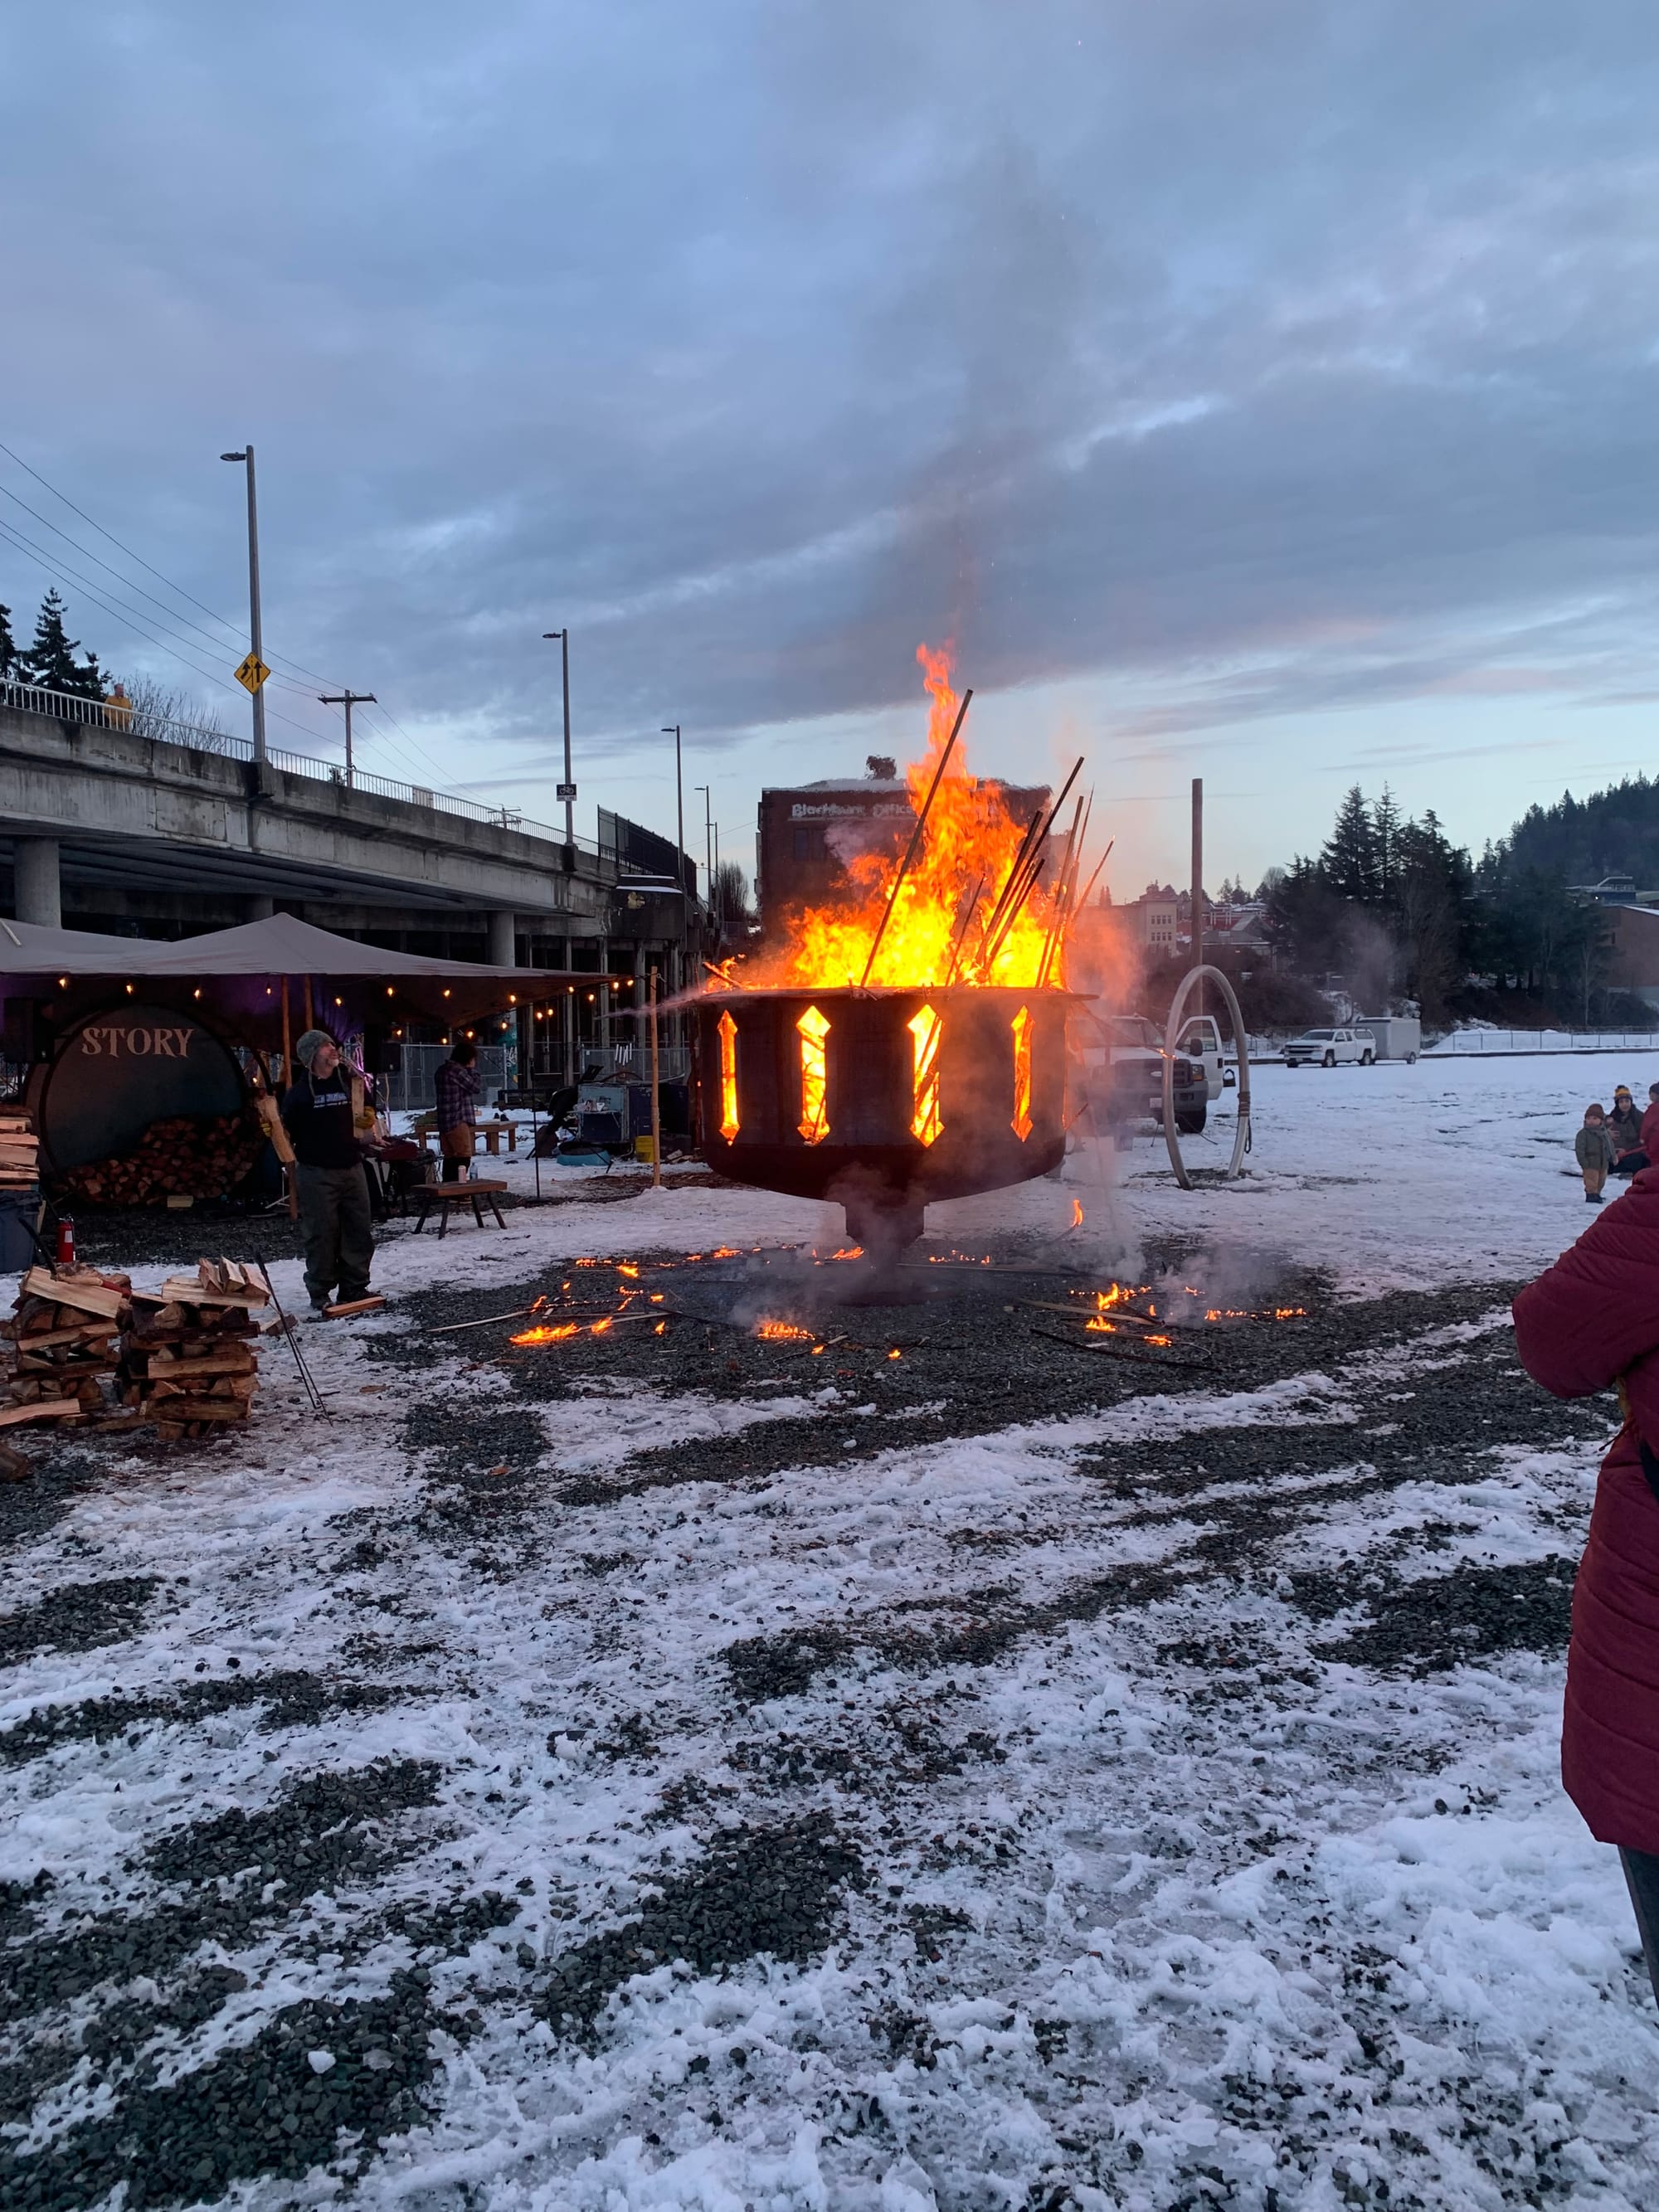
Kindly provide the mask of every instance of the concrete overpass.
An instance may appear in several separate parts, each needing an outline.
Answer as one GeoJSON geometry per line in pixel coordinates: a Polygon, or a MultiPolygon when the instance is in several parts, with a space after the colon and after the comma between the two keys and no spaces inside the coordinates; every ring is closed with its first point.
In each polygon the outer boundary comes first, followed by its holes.
{"type": "Polygon", "coordinates": [[[684,975],[688,921],[695,932],[695,871],[681,856],[680,883],[690,870],[693,897],[647,886],[671,883],[673,847],[641,836],[635,845],[658,848],[670,866],[653,872],[587,843],[568,844],[477,805],[376,778],[345,780],[331,765],[276,751],[257,764],[246,741],[171,724],[147,727],[128,710],[0,684],[0,896],[9,867],[13,911],[21,920],[169,937],[258,916],[279,906],[331,927],[412,950],[439,949],[501,964],[601,965],[610,940],[662,952],[665,981],[684,975]]]}

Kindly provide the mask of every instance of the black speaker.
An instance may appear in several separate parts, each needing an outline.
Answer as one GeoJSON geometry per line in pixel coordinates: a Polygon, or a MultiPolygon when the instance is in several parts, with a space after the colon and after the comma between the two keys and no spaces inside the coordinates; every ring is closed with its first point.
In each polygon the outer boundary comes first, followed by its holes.
{"type": "Polygon", "coordinates": [[[3,1025],[0,1029],[0,1055],[13,1065],[31,1064],[51,1055],[51,1026],[43,1019],[40,1002],[30,999],[8,997],[3,1003],[3,1025]]]}
{"type": "Polygon", "coordinates": [[[401,1064],[402,1042],[393,1038],[386,1027],[382,1024],[366,1025],[363,1036],[363,1062],[365,1073],[372,1076],[387,1075],[397,1072],[401,1064]]]}

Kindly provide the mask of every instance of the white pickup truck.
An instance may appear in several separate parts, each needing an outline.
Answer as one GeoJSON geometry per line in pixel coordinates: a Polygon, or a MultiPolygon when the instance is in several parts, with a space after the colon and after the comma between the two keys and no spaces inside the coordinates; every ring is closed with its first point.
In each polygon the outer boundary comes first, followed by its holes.
{"type": "Polygon", "coordinates": [[[1370,1067],[1376,1057],[1375,1040],[1368,1031],[1350,1028],[1311,1029],[1287,1042],[1284,1048],[1285,1063],[1290,1067],[1316,1064],[1328,1067],[1347,1063],[1370,1067]]]}

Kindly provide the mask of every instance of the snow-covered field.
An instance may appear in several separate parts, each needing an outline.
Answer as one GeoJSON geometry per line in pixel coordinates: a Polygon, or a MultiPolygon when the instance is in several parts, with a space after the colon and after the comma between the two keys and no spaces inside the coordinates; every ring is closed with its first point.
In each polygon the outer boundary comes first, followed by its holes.
{"type": "Polygon", "coordinates": [[[1570,1168],[1583,1103],[1656,1070],[1590,1058],[1254,1074],[1258,1139],[1245,1184],[1179,1193],[1155,1145],[929,1218],[935,1252],[1177,1271],[1220,1304],[1257,1308],[1291,1282],[1310,1317],[1180,1337],[1180,1365],[1085,1357],[1048,1342],[1022,1278],[957,1307],[847,1310],[822,1353],[687,1323],[514,1353],[499,1329],[436,1333],[550,1290],[692,1281],[674,1255],[838,1237],[839,1218],[766,1194],[693,1188],[386,1240],[384,1318],[302,1334],[332,1413],[313,1422],[277,1346],[250,1431],[219,1447],[60,1449],[39,1480],[2,1494],[9,1610],[2,1618],[0,2207],[325,2200],[582,2212],[921,2212],[921,2208],[1650,2207],[1659,2195],[1659,2015],[1639,1967],[1616,1862],[1586,1836],[1555,1778],[1565,1601],[1613,1406],[1555,1407],[1514,1369],[1505,1295],[1590,1218],[1570,1168]]]}

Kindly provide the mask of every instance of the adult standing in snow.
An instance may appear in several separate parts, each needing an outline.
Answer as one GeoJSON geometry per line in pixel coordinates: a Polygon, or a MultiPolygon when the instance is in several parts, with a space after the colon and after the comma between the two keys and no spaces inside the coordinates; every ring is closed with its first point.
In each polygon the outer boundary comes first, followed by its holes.
{"type": "Polygon", "coordinates": [[[1516,1298],[1513,1308],[1517,1347],[1525,1370],[1554,1395],[1572,1399],[1618,1387],[1625,1419],[1601,1464],[1588,1540],[1573,1595],[1561,1765],[1565,1786],[1598,1840],[1619,1848],[1650,1977],[1659,1997],[1659,1168],[1639,1171],[1624,1202],[1589,1226],[1572,1248],[1516,1298]]]}
{"type": "Polygon", "coordinates": [[[1637,1111],[1628,1086],[1621,1084],[1614,1090],[1613,1110],[1607,1117],[1607,1133],[1612,1141],[1615,1157],[1615,1172],[1621,1175],[1638,1171],[1634,1166],[1626,1167],[1624,1164],[1627,1158],[1632,1161],[1641,1148],[1641,1117],[1637,1111]]]}
{"type": "Polygon", "coordinates": [[[370,1200],[349,1081],[342,1066],[339,1046],[326,1032],[313,1028],[301,1034],[294,1049],[303,1073],[282,1098],[281,1115],[294,1146],[298,1199],[306,1261],[305,1284],[313,1311],[322,1311],[337,1289],[342,1303],[368,1296],[374,1251],[370,1200]]]}
{"type": "Polygon", "coordinates": [[[476,1047],[465,1037],[456,1042],[448,1060],[440,1065],[434,1079],[437,1133],[444,1164],[444,1181],[462,1180],[464,1164],[471,1163],[476,1147],[476,1103],[478,1093],[478,1080],[475,1067],[476,1047]]]}

